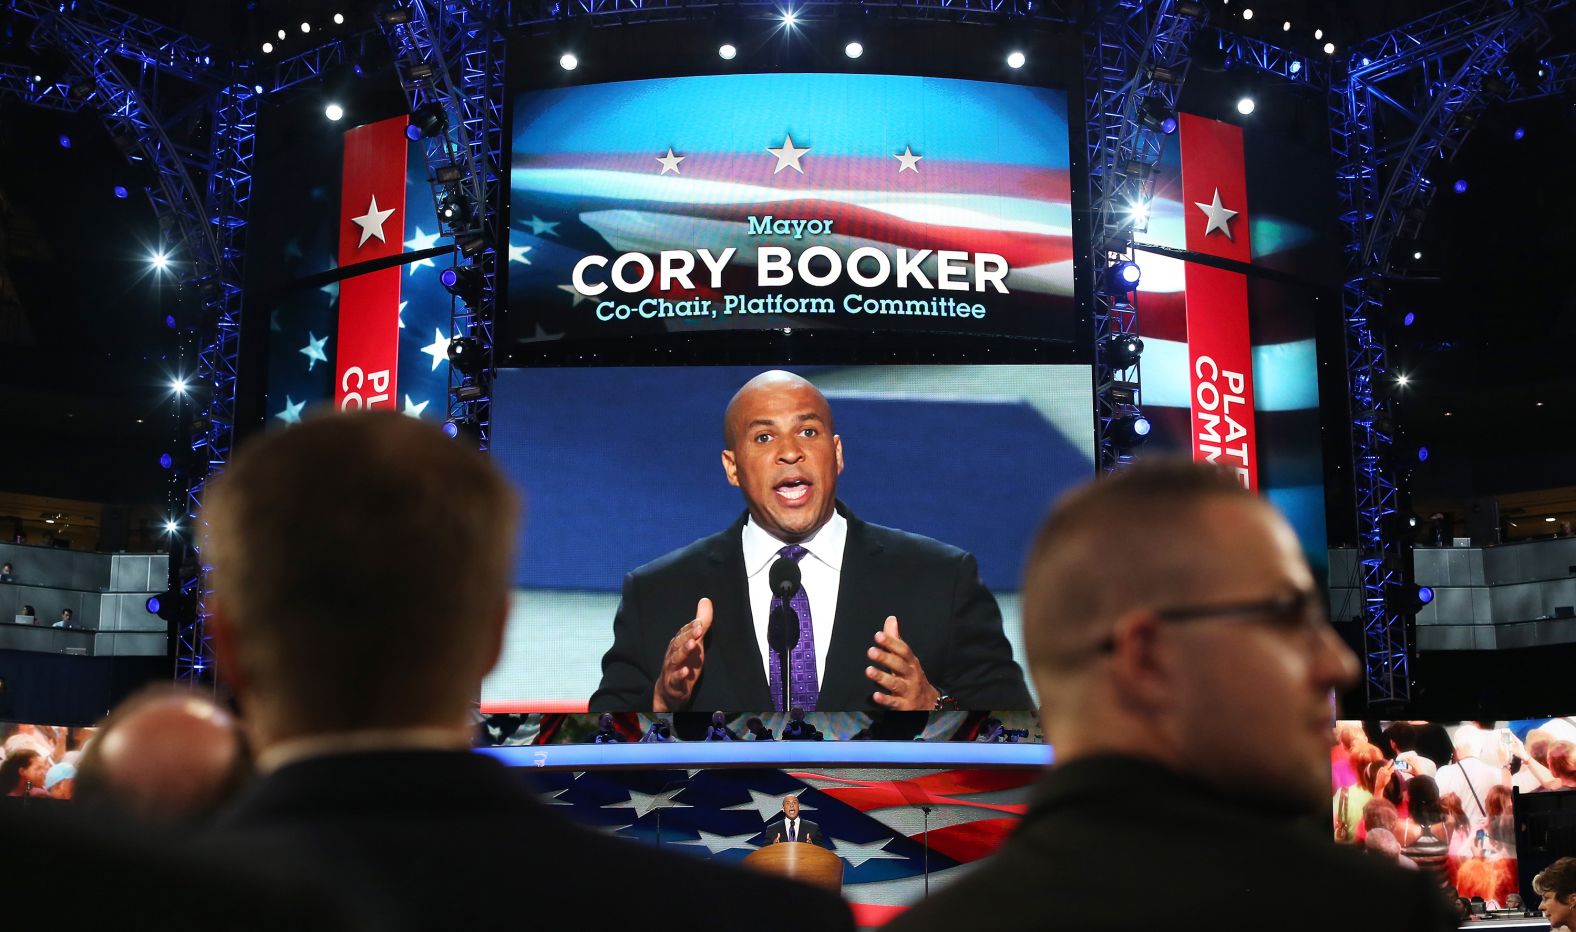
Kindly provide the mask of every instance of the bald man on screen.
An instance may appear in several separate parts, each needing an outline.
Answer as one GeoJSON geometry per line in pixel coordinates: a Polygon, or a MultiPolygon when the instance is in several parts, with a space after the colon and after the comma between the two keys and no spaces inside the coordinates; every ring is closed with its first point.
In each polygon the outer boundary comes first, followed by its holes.
{"type": "Polygon", "coordinates": [[[591,711],[683,711],[693,708],[747,711],[784,708],[781,655],[769,633],[788,607],[798,640],[789,653],[789,707],[817,710],[1025,709],[1031,706],[1026,684],[1003,632],[999,606],[981,581],[974,556],[932,539],[862,521],[836,497],[836,483],[845,465],[844,446],[827,399],[811,382],[790,372],[772,370],[754,377],[737,392],[725,411],[721,463],[726,480],[741,491],[747,509],[727,528],[627,574],[600,685],[590,701],[591,711]],[[774,593],[772,578],[784,561],[794,563],[797,584],[787,599],[774,593]]]}

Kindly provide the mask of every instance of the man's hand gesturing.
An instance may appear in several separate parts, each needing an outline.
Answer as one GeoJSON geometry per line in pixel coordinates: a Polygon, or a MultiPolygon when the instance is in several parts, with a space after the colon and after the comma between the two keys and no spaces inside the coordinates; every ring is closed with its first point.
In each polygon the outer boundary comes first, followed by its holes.
{"type": "Polygon", "coordinates": [[[653,693],[653,712],[671,712],[681,710],[687,706],[703,668],[705,657],[705,638],[712,622],[713,607],[709,599],[703,598],[697,603],[696,616],[679,630],[669,643],[653,693]]]}

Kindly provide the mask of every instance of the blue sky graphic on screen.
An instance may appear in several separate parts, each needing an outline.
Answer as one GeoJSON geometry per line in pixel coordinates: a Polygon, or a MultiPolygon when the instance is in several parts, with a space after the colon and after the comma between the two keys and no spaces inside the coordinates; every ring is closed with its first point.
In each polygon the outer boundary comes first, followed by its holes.
{"type": "Polygon", "coordinates": [[[956,80],[883,75],[760,74],[659,79],[527,92],[516,99],[514,115],[511,245],[530,247],[530,268],[510,267],[510,330],[517,339],[563,334],[596,337],[720,328],[811,326],[1007,333],[1069,340],[1075,338],[1068,138],[1065,94],[1047,89],[956,80]],[[662,277],[665,262],[688,277],[662,277]]]}
{"type": "MultiPolygon", "coordinates": [[[[516,600],[504,657],[483,690],[488,709],[583,707],[599,681],[625,574],[675,549],[726,528],[746,510],[739,490],[728,484],[720,461],[724,408],[738,387],[768,367],[510,369],[499,373],[494,404],[493,456],[526,497],[526,522],[516,575],[516,600]]],[[[1028,366],[795,367],[826,394],[843,444],[845,469],[837,481],[837,498],[862,520],[932,537],[976,556],[982,579],[1001,605],[1006,630],[1017,651],[1017,590],[1023,556],[1040,521],[1057,494],[1092,476],[1092,404],[1087,366],[1028,366]]],[[[674,619],[674,631],[690,618],[674,619]]]]}

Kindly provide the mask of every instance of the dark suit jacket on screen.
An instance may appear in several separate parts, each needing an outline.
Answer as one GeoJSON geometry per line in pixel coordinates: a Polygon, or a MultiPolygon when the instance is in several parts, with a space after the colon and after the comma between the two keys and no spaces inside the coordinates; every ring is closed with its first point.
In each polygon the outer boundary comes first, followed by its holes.
{"type": "MultiPolygon", "coordinates": [[[[799,842],[814,844],[826,848],[832,847],[816,822],[806,819],[801,815],[799,819],[799,842]]],[[[770,844],[787,841],[786,832],[786,820],[780,817],[764,828],[765,844],[770,844]]]]}
{"type": "Polygon", "coordinates": [[[222,818],[204,844],[217,853],[237,852],[256,862],[293,865],[303,876],[317,877],[376,916],[379,927],[421,930],[516,930],[528,927],[683,930],[732,928],[746,922],[754,929],[853,931],[852,918],[841,898],[799,884],[609,836],[573,825],[535,800],[518,774],[482,754],[462,751],[392,751],[329,755],[292,763],[265,777],[222,818]],[[763,914],[760,903],[774,904],[763,914]]]}
{"type": "MultiPolygon", "coordinates": [[[[836,613],[817,708],[826,711],[876,709],[874,684],[864,675],[873,638],[889,615],[897,616],[903,638],[910,644],[933,685],[966,709],[1028,709],[1031,704],[1022,672],[1013,660],[997,603],[980,578],[975,558],[965,551],[925,537],[863,522],[837,503],[848,524],[836,613]]],[[[653,687],[670,639],[693,616],[699,598],[713,600],[713,624],[707,636],[705,666],[689,705],[696,710],[754,711],[774,708],[751,610],[741,543],[745,516],[728,528],[628,573],[614,627],[614,643],[602,660],[603,680],[589,703],[591,712],[651,711],[653,687]]]]}
{"type": "Polygon", "coordinates": [[[948,932],[977,927],[985,909],[993,932],[1064,930],[1083,932],[1153,932],[1160,929],[1275,930],[1279,932],[1441,932],[1456,928],[1437,883],[1428,874],[1388,865],[1311,829],[1303,818],[1232,799],[1161,766],[1131,758],[1090,758],[1052,768],[1019,826],[997,854],[885,927],[890,932],[948,932]]]}

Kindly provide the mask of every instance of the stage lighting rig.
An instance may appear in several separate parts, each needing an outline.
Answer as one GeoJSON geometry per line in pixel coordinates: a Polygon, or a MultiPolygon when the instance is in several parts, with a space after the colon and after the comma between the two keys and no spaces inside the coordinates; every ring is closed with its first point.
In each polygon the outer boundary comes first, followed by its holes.
{"type": "Polygon", "coordinates": [[[1137,289],[1141,278],[1141,270],[1137,263],[1129,259],[1123,259],[1112,263],[1107,269],[1105,285],[1108,293],[1115,294],[1124,294],[1137,289]]]}
{"type": "Polygon", "coordinates": [[[474,266],[455,266],[444,269],[439,275],[439,281],[446,290],[469,305],[474,306],[480,297],[484,286],[482,270],[474,266]]]}
{"type": "Polygon", "coordinates": [[[1124,370],[1130,368],[1138,363],[1144,348],[1143,342],[1136,334],[1117,332],[1111,332],[1103,339],[1106,358],[1113,370],[1124,370]]]}
{"type": "Polygon", "coordinates": [[[1250,96],[1244,96],[1238,100],[1236,108],[1240,115],[1250,115],[1256,110],[1256,104],[1254,99],[1250,96]]]}
{"type": "Polygon", "coordinates": [[[438,208],[438,218],[445,224],[451,227],[463,225],[468,222],[473,215],[473,207],[470,201],[461,190],[455,187],[442,196],[438,208]]]}
{"type": "Polygon", "coordinates": [[[1110,435],[1117,446],[1124,449],[1131,449],[1145,443],[1152,431],[1151,422],[1140,412],[1133,410],[1112,419],[1110,435]]]}
{"type": "Polygon", "coordinates": [[[728,43],[724,43],[719,46],[718,51],[719,57],[728,61],[734,60],[738,52],[734,45],[728,43]]]}
{"type": "Polygon", "coordinates": [[[450,341],[448,349],[448,358],[451,364],[459,371],[467,375],[475,375],[479,370],[483,361],[483,356],[480,344],[475,339],[468,337],[460,337],[450,341]]]}
{"type": "Polygon", "coordinates": [[[1024,52],[1015,49],[1006,56],[1006,63],[1008,67],[1017,70],[1022,68],[1026,63],[1026,56],[1024,52]]]}
{"type": "Polygon", "coordinates": [[[448,128],[448,115],[442,104],[436,101],[430,101],[414,110],[410,116],[410,122],[407,128],[407,135],[413,142],[424,138],[431,138],[441,134],[448,128]]]}
{"type": "Polygon", "coordinates": [[[1160,97],[1148,97],[1141,104],[1139,110],[1139,120],[1146,128],[1169,135],[1176,131],[1178,124],[1176,115],[1160,97]]]}
{"type": "Polygon", "coordinates": [[[572,72],[578,67],[579,61],[576,55],[570,52],[564,52],[559,59],[559,64],[562,69],[567,72],[572,72]]]}

